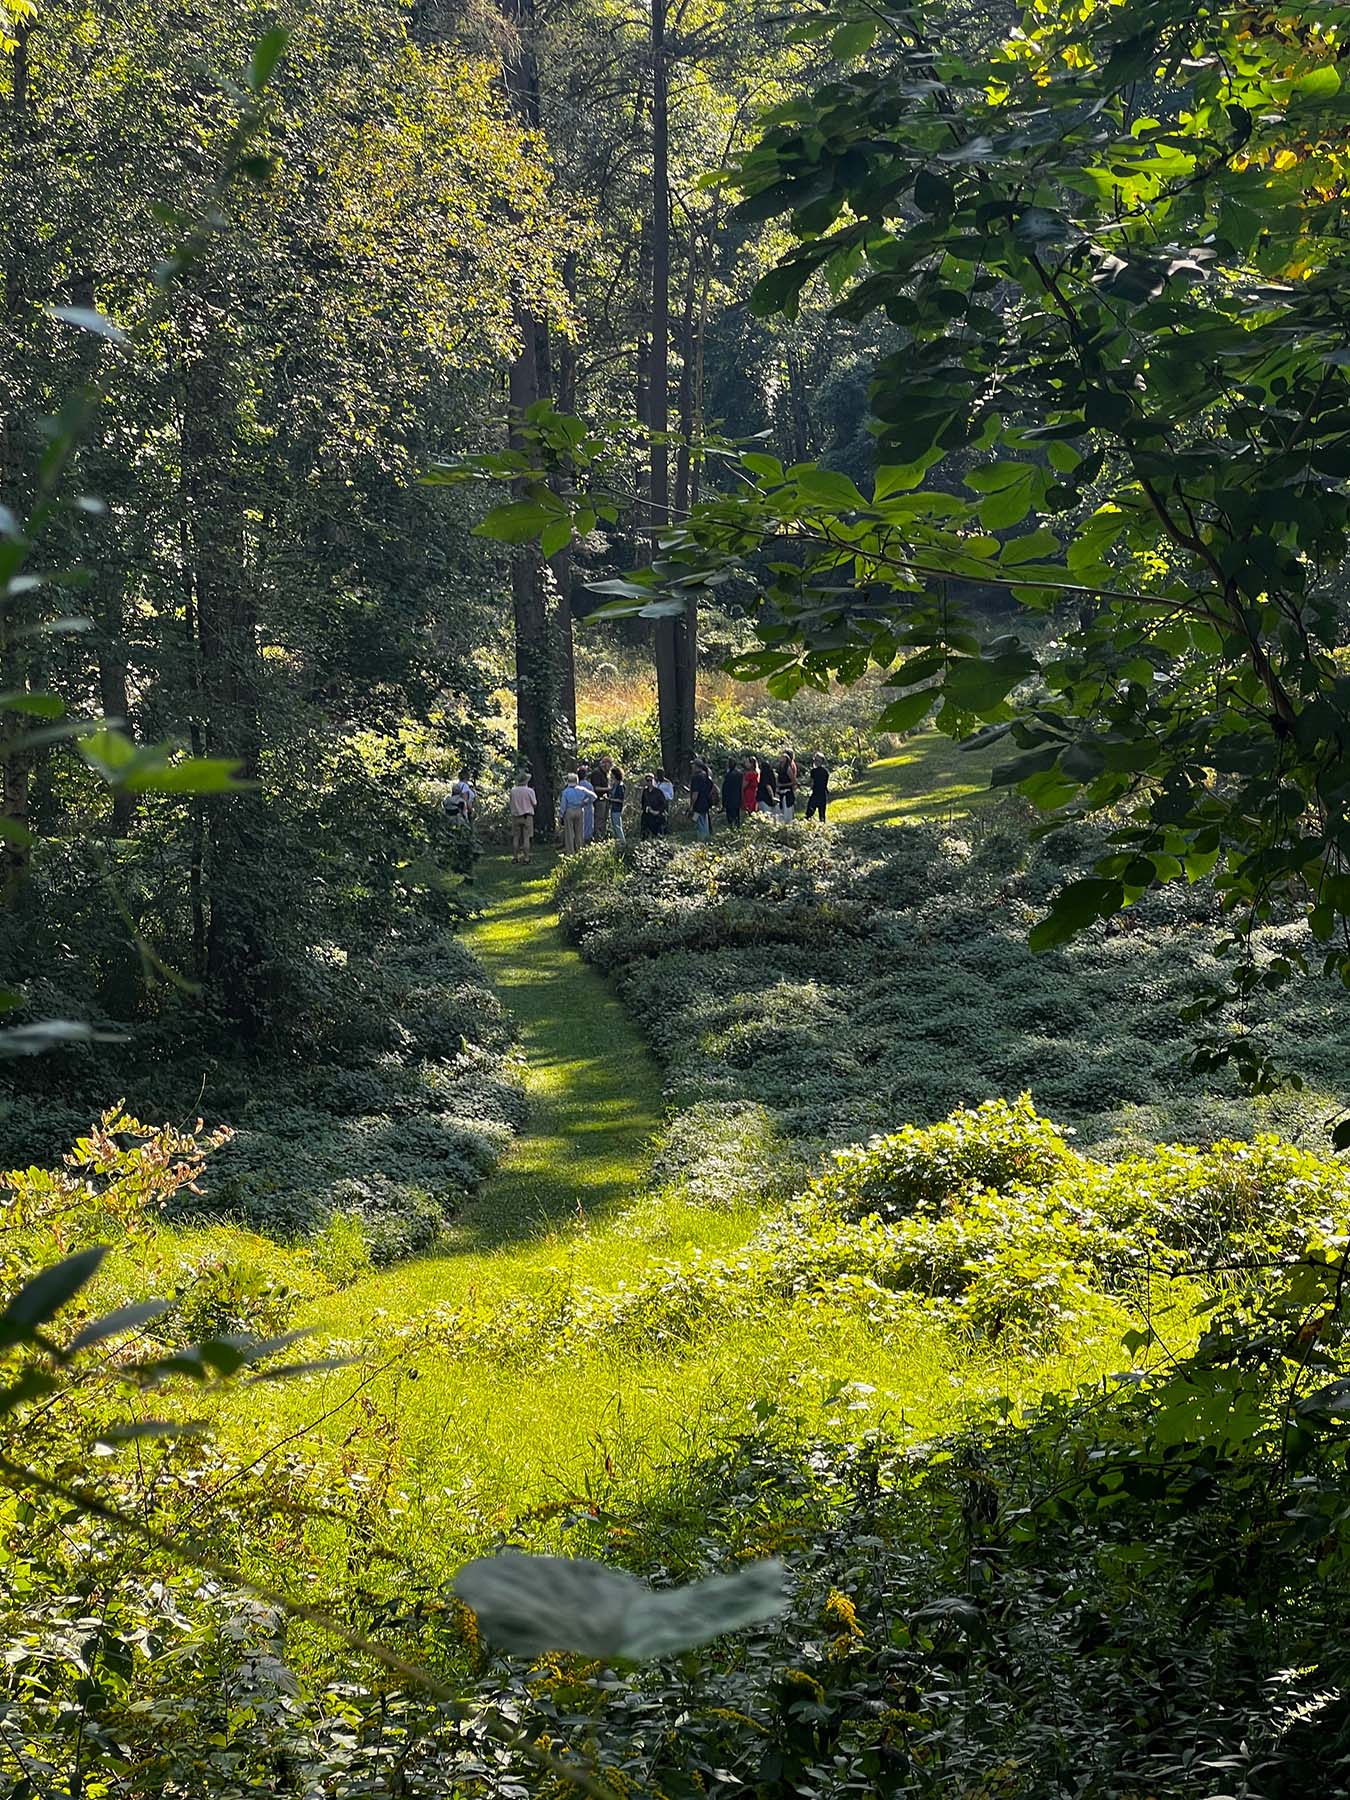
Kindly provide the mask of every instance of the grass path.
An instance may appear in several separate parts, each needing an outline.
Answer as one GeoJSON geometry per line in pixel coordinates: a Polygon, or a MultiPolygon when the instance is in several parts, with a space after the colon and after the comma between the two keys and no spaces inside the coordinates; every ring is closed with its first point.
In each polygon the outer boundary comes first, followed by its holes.
{"type": "Polygon", "coordinates": [[[928,730],[907,741],[899,754],[878,760],[831,805],[830,818],[839,823],[881,824],[906,820],[931,820],[966,813],[988,793],[991,770],[1009,755],[1008,744],[1001,742],[980,750],[967,752],[937,730],[928,730]]]}
{"type": "Polygon", "coordinates": [[[530,1115],[525,1128],[465,1220],[460,1234],[481,1248],[597,1216],[628,1199],[644,1182],[647,1144],[661,1122],[662,1076],[626,1013],[601,976],[564,941],[548,892],[548,869],[523,872],[508,864],[490,872],[482,887],[486,910],[464,939],[483,962],[519,1030],[530,1115]]]}
{"type": "Polygon", "coordinates": [[[650,1143],[662,1120],[662,1075],[636,1029],[603,978],[563,939],[549,892],[552,855],[525,871],[493,854],[480,865],[481,914],[463,940],[483,962],[516,1026],[529,1116],[496,1171],[448,1234],[437,1254],[379,1271],[319,1304],[312,1323],[351,1334],[377,1313],[406,1317],[474,1290],[530,1287],[557,1264],[561,1252],[591,1261],[607,1222],[630,1208],[644,1190],[650,1143]]]}

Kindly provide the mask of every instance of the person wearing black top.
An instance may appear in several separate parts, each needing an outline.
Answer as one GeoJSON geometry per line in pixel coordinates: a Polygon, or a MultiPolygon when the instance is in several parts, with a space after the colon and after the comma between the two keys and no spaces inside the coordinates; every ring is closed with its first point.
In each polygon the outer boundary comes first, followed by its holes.
{"type": "Polygon", "coordinates": [[[776,777],[772,766],[766,758],[761,762],[758,796],[758,810],[772,815],[776,813],[778,805],[778,793],[776,777]]]}
{"type": "Polygon", "coordinates": [[[734,761],[728,764],[721,785],[722,804],[728,826],[737,829],[741,824],[743,787],[743,774],[738,764],[734,761]]]}
{"type": "Polygon", "coordinates": [[[806,811],[806,819],[816,816],[824,823],[826,818],[826,809],[829,797],[828,790],[829,772],[821,755],[817,752],[812,758],[810,773],[810,795],[806,811]]]}
{"type": "Polygon", "coordinates": [[[711,837],[711,810],[714,803],[714,784],[707,764],[700,759],[693,764],[690,783],[691,797],[691,806],[698,836],[704,839],[711,837]]]}
{"type": "Polygon", "coordinates": [[[640,835],[645,838],[664,834],[667,822],[668,804],[665,794],[657,784],[654,775],[648,774],[645,778],[641,796],[641,812],[640,835]]]}

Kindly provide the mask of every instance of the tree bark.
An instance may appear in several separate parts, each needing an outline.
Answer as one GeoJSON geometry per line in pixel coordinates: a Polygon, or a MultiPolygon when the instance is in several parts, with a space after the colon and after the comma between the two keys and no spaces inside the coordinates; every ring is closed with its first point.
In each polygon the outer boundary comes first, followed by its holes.
{"type": "MultiPolygon", "coordinates": [[[[516,673],[517,748],[521,760],[529,766],[537,796],[539,824],[551,830],[555,817],[557,774],[558,661],[550,618],[543,560],[535,545],[523,545],[512,551],[511,567],[516,673]]],[[[508,97],[518,120],[529,129],[538,130],[541,120],[534,0],[503,0],[503,12],[515,38],[503,69],[508,97]]],[[[518,299],[515,309],[515,325],[520,348],[509,369],[510,447],[524,449],[518,425],[547,385],[548,354],[545,325],[518,299]]]]}
{"type": "MultiPolygon", "coordinates": [[[[13,25],[14,48],[11,54],[11,95],[5,122],[5,187],[12,197],[25,164],[30,102],[29,40],[33,28],[31,22],[21,20],[13,25]]],[[[28,829],[31,763],[28,752],[11,738],[22,736],[17,714],[0,714],[0,813],[17,827],[17,837],[28,829]]],[[[8,252],[4,266],[2,308],[6,354],[17,393],[25,301],[23,280],[26,248],[22,233],[23,204],[15,206],[8,232],[8,252]]],[[[14,598],[0,599],[0,691],[24,691],[29,685],[29,642],[19,631],[25,620],[16,616],[14,598]]],[[[0,412],[0,499],[20,521],[25,515],[19,418],[13,401],[0,412]]],[[[0,895],[11,900],[28,867],[29,855],[27,844],[8,837],[0,840],[0,895]]]]}
{"type": "MultiPolygon", "coordinates": [[[[133,737],[121,578],[106,550],[95,571],[92,608],[96,629],[95,654],[98,681],[100,713],[105,721],[133,737]]],[[[112,790],[111,833],[118,838],[130,836],[135,813],[135,797],[118,787],[112,790]]],[[[93,274],[84,270],[71,282],[71,299],[75,305],[92,311],[98,306],[93,274]]],[[[85,380],[94,379],[99,353],[97,341],[91,339],[80,372],[85,380]]],[[[95,492],[105,492],[105,470],[100,468],[97,445],[90,448],[95,492]]]]}
{"type": "MultiPolygon", "coordinates": [[[[650,532],[653,556],[659,555],[659,540],[669,520],[670,496],[669,454],[666,440],[669,424],[670,273],[670,213],[668,51],[666,36],[667,0],[652,0],[650,49],[652,97],[651,287],[649,373],[650,474],[649,479],[650,532]]],[[[668,772],[678,781],[687,781],[692,760],[695,704],[691,605],[683,617],[657,619],[655,630],[655,652],[662,759],[668,772]]]]}
{"type": "MultiPolygon", "coordinates": [[[[554,725],[558,699],[543,562],[536,548],[526,545],[512,551],[511,570],[516,666],[517,749],[522,762],[529,766],[537,798],[537,819],[548,828],[552,828],[556,806],[556,736],[554,725]]],[[[525,314],[517,318],[524,348],[510,366],[511,447],[522,448],[516,422],[538,397],[537,322],[525,314]]]]}
{"type": "MultiPolygon", "coordinates": [[[[558,591],[556,637],[559,671],[559,706],[572,745],[577,739],[577,695],[572,601],[573,555],[569,544],[551,560],[558,591]]],[[[573,413],[576,405],[576,362],[574,345],[569,337],[557,334],[556,404],[561,412],[573,413]]],[[[577,272],[576,254],[568,253],[563,262],[563,281],[570,303],[575,300],[577,272]]]]}
{"type": "Polygon", "coordinates": [[[678,390],[678,432],[674,500],[676,516],[681,519],[689,510],[692,478],[692,442],[694,426],[694,394],[695,364],[694,341],[697,286],[697,237],[691,220],[687,247],[685,288],[680,330],[681,363],[678,390]]]}

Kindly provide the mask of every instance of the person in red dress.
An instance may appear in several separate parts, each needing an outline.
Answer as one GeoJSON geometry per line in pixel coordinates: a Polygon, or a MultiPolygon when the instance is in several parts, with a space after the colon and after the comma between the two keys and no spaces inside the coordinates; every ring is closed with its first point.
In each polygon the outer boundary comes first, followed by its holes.
{"type": "Polygon", "coordinates": [[[759,797],[760,773],[758,761],[754,756],[749,756],[747,762],[742,784],[742,815],[752,815],[757,811],[759,797]]]}

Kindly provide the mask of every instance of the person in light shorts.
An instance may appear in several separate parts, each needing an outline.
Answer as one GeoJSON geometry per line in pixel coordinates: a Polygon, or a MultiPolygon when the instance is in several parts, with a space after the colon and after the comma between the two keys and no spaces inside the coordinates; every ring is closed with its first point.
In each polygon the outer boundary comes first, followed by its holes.
{"type": "Polygon", "coordinates": [[[537,796],[528,771],[517,772],[516,780],[509,792],[509,809],[511,826],[513,863],[530,863],[531,850],[537,804],[537,796]]]}

